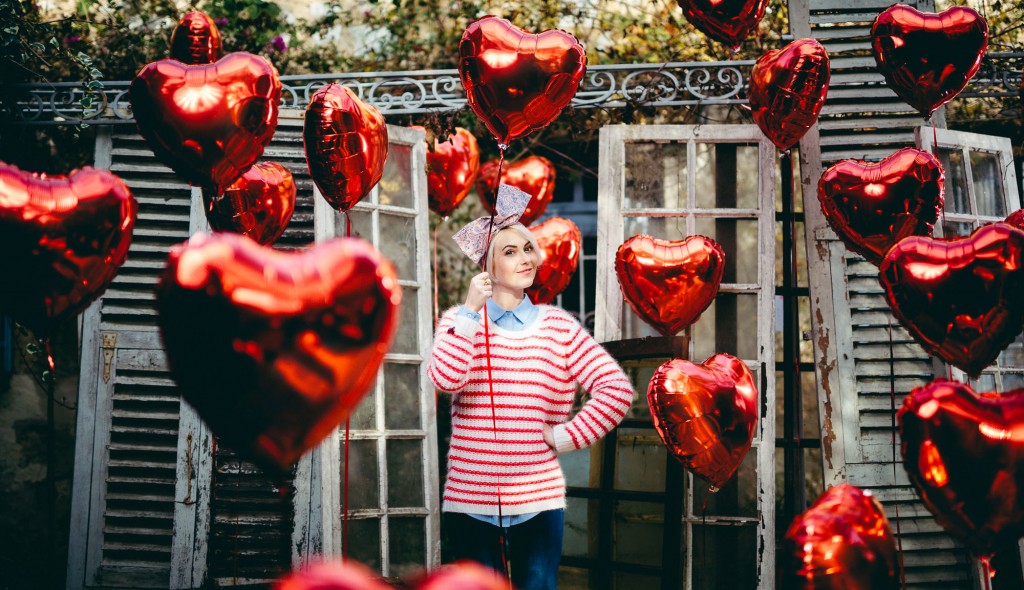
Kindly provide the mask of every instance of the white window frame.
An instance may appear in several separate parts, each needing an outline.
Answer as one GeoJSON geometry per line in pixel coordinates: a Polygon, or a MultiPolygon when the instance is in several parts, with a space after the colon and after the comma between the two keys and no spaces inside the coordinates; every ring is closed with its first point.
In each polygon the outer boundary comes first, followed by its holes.
{"type": "MultiPolygon", "coordinates": [[[[759,252],[758,284],[740,284],[722,285],[721,292],[754,293],[758,295],[758,325],[757,346],[759,356],[751,370],[766,390],[761,392],[765,415],[760,417],[759,426],[751,452],[756,453],[758,474],[757,575],[759,590],[769,590],[775,585],[775,361],[774,326],[775,189],[776,149],[755,125],[613,125],[603,127],[600,132],[597,258],[597,277],[605,276],[596,295],[596,338],[602,342],[621,339],[623,334],[622,317],[624,299],[619,288],[614,262],[617,249],[624,240],[624,219],[631,211],[623,212],[622,205],[625,194],[625,144],[633,142],[685,142],[687,146],[687,195],[694,195],[696,187],[696,143],[730,143],[757,144],[759,148],[758,208],[754,210],[738,209],[722,209],[716,212],[717,216],[750,218],[752,213],[757,216],[759,252]],[[770,373],[766,379],[760,375],[763,366],[770,373]]],[[[644,216],[677,216],[681,210],[644,209],[644,216]]],[[[688,565],[684,569],[684,589],[693,588],[693,568],[688,565]]],[[[694,215],[687,215],[687,235],[696,233],[694,215]]],[[[692,559],[692,537],[687,535],[685,555],[692,559]]]]}

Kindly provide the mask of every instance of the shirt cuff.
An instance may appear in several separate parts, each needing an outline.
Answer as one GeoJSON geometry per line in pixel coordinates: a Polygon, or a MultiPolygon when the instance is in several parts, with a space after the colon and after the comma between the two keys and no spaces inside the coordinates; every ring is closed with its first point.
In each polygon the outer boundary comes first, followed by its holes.
{"type": "Polygon", "coordinates": [[[555,451],[559,454],[565,452],[578,450],[567,430],[566,426],[563,423],[552,427],[552,432],[555,444],[555,451]]]}
{"type": "Polygon", "coordinates": [[[454,333],[468,339],[473,339],[479,328],[480,314],[472,312],[463,306],[461,306],[454,320],[454,333]]]}

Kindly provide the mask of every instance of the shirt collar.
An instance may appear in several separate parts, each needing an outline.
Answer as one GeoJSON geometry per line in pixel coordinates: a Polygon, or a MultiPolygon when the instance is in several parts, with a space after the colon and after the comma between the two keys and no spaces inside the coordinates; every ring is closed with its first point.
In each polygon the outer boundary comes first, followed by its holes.
{"type": "Polygon", "coordinates": [[[535,306],[528,295],[524,295],[522,302],[515,308],[511,310],[507,310],[503,308],[491,299],[486,301],[488,315],[491,321],[496,321],[506,314],[510,314],[521,323],[525,324],[531,316],[535,309],[535,306]]]}

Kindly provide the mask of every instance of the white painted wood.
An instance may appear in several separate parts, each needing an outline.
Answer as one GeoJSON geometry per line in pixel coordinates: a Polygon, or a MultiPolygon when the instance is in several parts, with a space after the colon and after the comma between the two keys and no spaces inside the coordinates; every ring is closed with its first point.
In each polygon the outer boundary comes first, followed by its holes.
{"type": "MultiPolygon", "coordinates": [[[[174,518],[174,536],[172,548],[170,589],[193,588],[203,584],[207,571],[208,540],[210,528],[210,506],[213,465],[213,434],[192,406],[183,400],[180,407],[174,518]]],[[[201,189],[193,187],[191,191],[191,202],[189,222],[190,234],[211,231],[205,212],[201,189]]]]}

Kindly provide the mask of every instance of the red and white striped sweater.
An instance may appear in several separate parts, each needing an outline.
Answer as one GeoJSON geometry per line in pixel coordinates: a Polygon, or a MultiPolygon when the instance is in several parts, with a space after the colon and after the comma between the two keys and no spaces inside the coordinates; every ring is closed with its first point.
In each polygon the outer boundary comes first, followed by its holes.
{"type": "Polygon", "coordinates": [[[542,424],[552,424],[557,452],[587,448],[619,424],[630,407],[634,396],[632,385],[618,364],[571,315],[557,307],[540,305],[537,319],[523,331],[506,330],[491,323],[489,330],[490,361],[494,395],[493,422],[483,321],[456,318],[457,308],[446,311],[438,325],[429,375],[438,389],[452,393],[452,433],[442,510],[450,512],[497,515],[500,494],[502,515],[524,514],[566,507],[564,477],[555,452],[543,441],[542,424]],[[591,396],[572,420],[568,420],[578,384],[591,396]]]}

